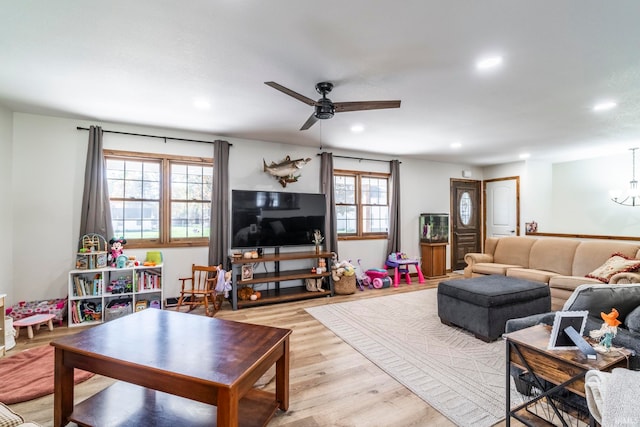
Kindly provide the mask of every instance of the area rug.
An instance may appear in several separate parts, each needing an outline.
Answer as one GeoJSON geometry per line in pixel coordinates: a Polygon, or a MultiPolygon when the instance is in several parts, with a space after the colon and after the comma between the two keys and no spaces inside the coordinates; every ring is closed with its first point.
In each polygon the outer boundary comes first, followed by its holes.
{"type": "MultiPolygon", "coordinates": [[[[0,402],[7,404],[13,404],[23,402],[53,393],[54,389],[54,347],[45,345],[22,351],[15,355],[0,359],[0,402]]],[[[76,369],[74,379],[76,384],[91,378],[95,374],[76,369]]]]}
{"type": "Polygon", "coordinates": [[[442,325],[437,315],[436,289],[426,290],[307,308],[308,312],[334,333],[391,376],[459,426],[491,426],[505,418],[505,345],[503,340],[486,343],[475,338],[469,333],[460,329],[442,325]]]}

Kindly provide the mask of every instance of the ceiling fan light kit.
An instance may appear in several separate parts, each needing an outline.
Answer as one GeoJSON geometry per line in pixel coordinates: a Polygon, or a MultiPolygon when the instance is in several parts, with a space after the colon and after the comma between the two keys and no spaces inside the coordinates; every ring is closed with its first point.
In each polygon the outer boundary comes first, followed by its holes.
{"type": "Polygon", "coordinates": [[[271,81],[272,82],[265,82],[265,84],[290,96],[306,104],[314,107],[314,111],[299,130],[307,130],[318,120],[324,120],[332,118],[336,112],[356,111],[377,109],[400,108],[401,100],[381,101],[340,102],[333,103],[326,95],[331,92],[334,86],[331,82],[320,82],[316,84],[316,91],[323,96],[316,101],[298,93],[279,84],[271,81]]]}
{"type": "Polygon", "coordinates": [[[629,184],[629,188],[625,191],[619,189],[611,190],[610,195],[612,201],[618,204],[626,206],[640,206],[640,190],[638,187],[638,182],[635,175],[635,153],[638,147],[629,149],[632,151],[632,178],[629,184]]]}

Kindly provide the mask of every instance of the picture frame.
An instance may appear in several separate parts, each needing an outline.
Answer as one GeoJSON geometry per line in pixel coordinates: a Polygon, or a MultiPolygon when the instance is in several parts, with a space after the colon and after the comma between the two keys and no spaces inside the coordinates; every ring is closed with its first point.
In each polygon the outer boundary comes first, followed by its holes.
{"type": "Polygon", "coordinates": [[[570,326],[576,330],[581,337],[584,331],[588,314],[588,311],[559,311],[556,312],[552,329],[548,345],[548,350],[577,350],[579,349],[574,342],[564,331],[564,329],[570,326]]]}
{"type": "Polygon", "coordinates": [[[249,264],[243,264],[241,268],[241,281],[245,281],[252,280],[253,278],[253,265],[249,264]]]}

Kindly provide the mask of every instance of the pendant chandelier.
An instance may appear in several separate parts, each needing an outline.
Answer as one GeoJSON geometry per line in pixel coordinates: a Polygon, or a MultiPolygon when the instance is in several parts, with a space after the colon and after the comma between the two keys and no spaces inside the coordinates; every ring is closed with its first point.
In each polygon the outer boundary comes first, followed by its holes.
{"type": "Polygon", "coordinates": [[[629,183],[629,187],[626,191],[624,190],[614,190],[610,191],[611,200],[616,203],[621,205],[628,206],[640,206],[640,189],[638,189],[638,182],[635,176],[635,153],[638,147],[630,149],[632,152],[632,179],[629,183]]]}

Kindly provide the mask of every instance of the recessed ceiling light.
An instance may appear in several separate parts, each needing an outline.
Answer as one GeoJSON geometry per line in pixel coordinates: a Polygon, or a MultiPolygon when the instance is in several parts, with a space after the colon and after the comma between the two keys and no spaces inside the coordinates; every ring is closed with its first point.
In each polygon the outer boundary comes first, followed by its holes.
{"type": "Polygon", "coordinates": [[[519,158],[522,159],[526,159],[530,158],[530,153],[523,153],[519,155],[519,158]]]}
{"type": "Polygon", "coordinates": [[[356,124],[351,126],[350,130],[355,133],[359,133],[364,131],[364,126],[361,124],[356,124]]]}
{"type": "Polygon", "coordinates": [[[594,105],[593,110],[597,112],[610,110],[616,107],[617,103],[613,101],[605,101],[594,105]]]}
{"type": "Polygon", "coordinates": [[[493,56],[489,57],[486,57],[481,59],[476,62],[476,67],[478,70],[482,70],[491,69],[499,66],[503,63],[503,59],[502,56],[493,56]]]}
{"type": "Polygon", "coordinates": [[[460,149],[462,146],[463,145],[459,142],[455,142],[451,143],[450,147],[453,149],[460,149]]]}
{"type": "Polygon", "coordinates": [[[209,109],[211,108],[211,104],[207,99],[203,98],[195,98],[193,102],[193,104],[196,108],[201,109],[209,109]]]}

